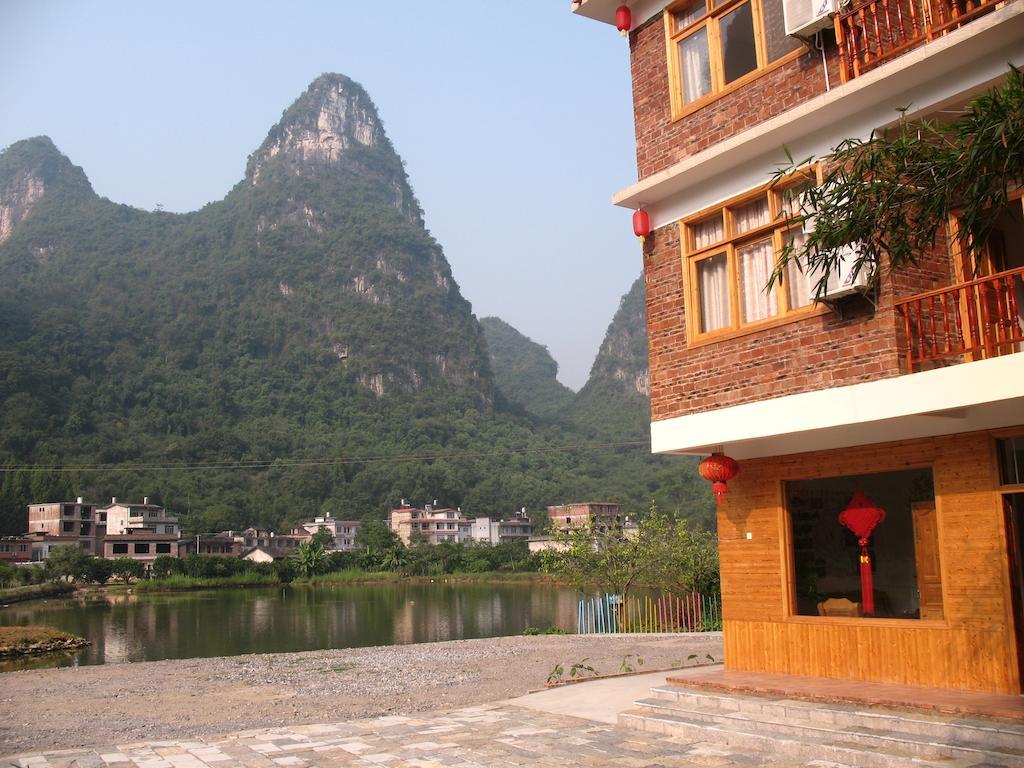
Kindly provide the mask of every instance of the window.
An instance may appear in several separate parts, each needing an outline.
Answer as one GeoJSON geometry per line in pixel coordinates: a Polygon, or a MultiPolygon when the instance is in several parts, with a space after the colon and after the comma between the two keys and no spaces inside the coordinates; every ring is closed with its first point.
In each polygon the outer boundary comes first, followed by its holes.
{"type": "Polygon", "coordinates": [[[690,342],[741,332],[748,327],[772,323],[789,317],[807,314],[815,309],[813,299],[818,276],[790,261],[782,280],[765,291],[778,255],[787,244],[798,246],[806,236],[801,228],[790,226],[787,211],[792,197],[807,180],[760,191],[683,221],[681,234],[688,267],[687,328],[690,342]]]}
{"type": "Polygon", "coordinates": [[[1012,485],[1024,485],[1024,437],[1016,437],[996,441],[1000,460],[1000,484],[1005,486],[1012,485]]]}
{"type": "Polygon", "coordinates": [[[927,469],[787,482],[785,490],[791,530],[793,613],[801,616],[863,616],[863,600],[860,572],[860,548],[857,537],[838,520],[857,491],[863,492],[873,504],[885,511],[885,519],[876,526],[867,543],[873,577],[875,618],[943,619],[943,606],[937,519],[932,472],[927,469]]]}
{"type": "Polygon", "coordinates": [[[158,554],[169,554],[171,550],[171,547],[169,543],[157,543],[155,546],[155,552],[158,554]]]}
{"type": "Polygon", "coordinates": [[[125,542],[113,542],[112,545],[112,554],[128,554],[128,544],[125,542]]]}
{"type": "Polygon", "coordinates": [[[73,532],[75,527],[73,522],[69,522],[65,521],[67,522],[63,522],[62,527],[63,532],[68,533],[73,532]]]}
{"type": "Polygon", "coordinates": [[[674,4],[666,12],[666,32],[668,39],[669,67],[672,90],[671,96],[673,117],[679,117],[726,91],[747,81],[788,55],[803,49],[802,42],[785,34],[781,0],[691,0],[674,4]]]}
{"type": "Polygon", "coordinates": [[[150,550],[150,543],[135,542],[134,545],[134,554],[149,554],[150,550]]]}

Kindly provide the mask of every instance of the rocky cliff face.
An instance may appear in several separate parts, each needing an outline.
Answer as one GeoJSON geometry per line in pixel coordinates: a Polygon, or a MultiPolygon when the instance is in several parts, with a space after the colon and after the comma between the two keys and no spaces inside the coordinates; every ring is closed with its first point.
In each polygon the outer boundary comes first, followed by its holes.
{"type": "Polygon", "coordinates": [[[612,321],[593,365],[588,381],[580,395],[583,399],[599,394],[623,396],[626,400],[647,402],[650,394],[649,385],[645,293],[644,281],[642,276],[636,280],[627,294],[621,299],[619,308],[612,321]]]}
{"type": "MultiPolygon", "coordinates": [[[[284,112],[281,121],[271,129],[263,143],[249,159],[246,171],[246,182],[254,186],[266,182],[266,166],[275,160],[296,176],[329,173],[340,166],[354,166],[360,163],[360,149],[375,150],[386,156],[395,154],[372,101],[361,85],[342,75],[326,74],[315,80],[296,102],[284,112]]],[[[392,193],[394,206],[413,223],[422,224],[422,214],[414,198],[403,169],[399,162],[383,181],[392,193]]]]}
{"type": "Polygon", "coordinates": [[[20,223],[26,219],[33,209],[43,198],[49,187],[56,186],[75,188],[84,192],[92,192],[83,171],[58,152],[49,137],[37,137],[14,143],[0,154],[0,244],[8,239],[20,223]]]}

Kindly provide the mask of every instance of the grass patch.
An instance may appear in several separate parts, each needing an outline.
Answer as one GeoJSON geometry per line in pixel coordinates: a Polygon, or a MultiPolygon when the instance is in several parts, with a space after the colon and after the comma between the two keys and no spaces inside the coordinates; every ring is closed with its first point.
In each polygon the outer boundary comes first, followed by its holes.
{"type": "Polygon", "coordinates": [[[28,600],[66,595],[75,591],[75,585],[69,582],[59,581],[4,589],[0,589],[0,603],[14,603],[28,600]]]}
{"type": "Polygon", "coordinates": [[[341,663],[336,665],[322,669],[321,671],[325,673],[341,673],[349,671],[357,667],[357,665],[353,663],[341,663]]]}
{"type": "Polygon", "coordinates": [[[317,575],[309,579],[304,583],[315,584],[347,584],[400,581],[404,578],[396,572],[375,572],[358,569],[346,569],[317,575]]]}
{"type": "Polygon", "coordinates": [[[183,591],[209,589],[263,586],[275,586],[279,584],[277,577],[269,574],[247,573],[242,573],[230,576],[203,578],[175,575],[161,579],[152,579],[139,581],[133,585],[134,589],[140,592],[183,591]]]}

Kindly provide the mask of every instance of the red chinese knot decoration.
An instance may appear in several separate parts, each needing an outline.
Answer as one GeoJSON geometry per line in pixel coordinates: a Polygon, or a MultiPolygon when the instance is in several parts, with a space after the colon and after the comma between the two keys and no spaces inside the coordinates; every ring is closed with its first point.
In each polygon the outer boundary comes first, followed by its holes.
{"type": "Polygon", "coordinates": [[[860,548],[860,573],[862,596],[862,613],[867,616],[875,615],[871,562],[867,547],[869,539],[875,527],[886,519],[886,512],[877,506],[858,488],[846,508],[839,516],[839,522],[857,535],[860,548]]]}
{"type": "Polygon", "coordinates": [[[738,463],[733,459],[720,453],[716,453],[702,461],[698,468],[699,475],[712,483],[712,490],[716,498],[716,503],[720,503],[722,496],[728,491],[727,482],[737,476],[739,472],[738,463]]]}
{"type": "Polygon", "coordinates": [[[643,241],[649,236],[651,230],[649,214],[645,211],[641,210],[636,210],[633,215],[633,227],[635,235],[643,241]]]}
{"type": "Polygon", "coordinates": [[[616,27],[623,36],[627,35],[632,25],[632,17],[630,8],[626,5],[620,5],[615,12],[615,19],[616,27]]]}

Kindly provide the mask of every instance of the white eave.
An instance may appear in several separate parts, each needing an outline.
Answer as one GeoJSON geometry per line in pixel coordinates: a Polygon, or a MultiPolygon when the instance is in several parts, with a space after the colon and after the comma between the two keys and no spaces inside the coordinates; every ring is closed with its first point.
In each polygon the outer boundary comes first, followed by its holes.
{"type": "Polygon", "coordinates": [[[630,6],[634,28],[643,23],[662,11],[670,0],[582,0],[578,2],[572,2],[572,11],[577,15],[596,20],[611,25],[615,25],[615,13],[617,8],[622,5],[630,6]]]}
{"type": "Polygon", "coordinates": [[[876,381],[802,393],[653,422],[651,426],[652,452],[703,455],[722,450],[736,459],[783,455],[1024,425],[1024,352],[876,381]]]}
{"type": "MultiPolygon", "coordinates": [[[[843,137],[870,135],[871,131],[892,122],[899,107],[924,110],[1004,76],[1009,64],[1024,66],[1024,0],[1018,0],[920,47],[796,107],[683,160],[615,194],[613,204],[632,209],[643,207],[650,210],[654,227],[665,225],[708,202],[704,199],[692,201],[692,206],[672,204],[668,201],[729,175],[736,185],[735,170],[750,175],[751,187],[764,183],[773,168],[786,161],[784,147],[825,154],[843,137]]],[[[589,0],[580,8],[594,4],[600,0],[589,0]]],[[[793,159],[805,159],[799,153],[793,159]]]]}

